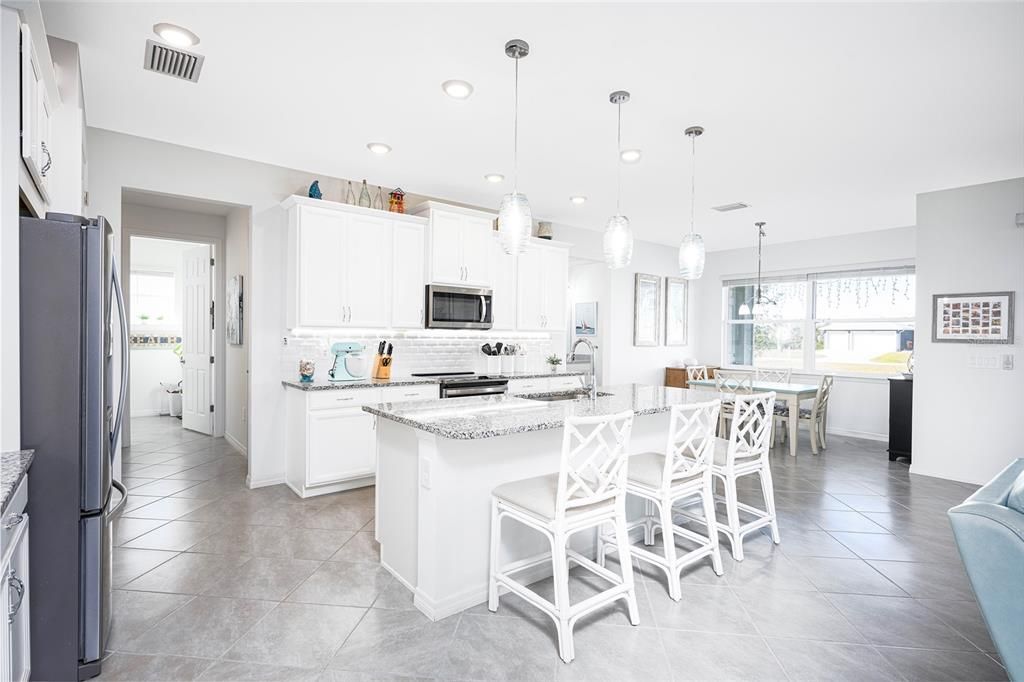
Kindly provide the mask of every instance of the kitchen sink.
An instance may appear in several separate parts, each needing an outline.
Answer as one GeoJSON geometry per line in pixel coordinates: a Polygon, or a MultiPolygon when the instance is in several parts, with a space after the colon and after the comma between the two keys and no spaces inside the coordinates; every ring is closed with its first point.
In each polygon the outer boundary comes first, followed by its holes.
{"type": "MultiPolygon", "coordinates": [[[[584,392],[576,391],[572,392],[554,393],[541,395],[531,396],[528,399],[532,400],[550,402],[560,401],[581,400],[589,398],[589,392],[584,392]]],[[[614,395],[610,393],[598,391],[596,396],[601,397],[614,395]]]]}

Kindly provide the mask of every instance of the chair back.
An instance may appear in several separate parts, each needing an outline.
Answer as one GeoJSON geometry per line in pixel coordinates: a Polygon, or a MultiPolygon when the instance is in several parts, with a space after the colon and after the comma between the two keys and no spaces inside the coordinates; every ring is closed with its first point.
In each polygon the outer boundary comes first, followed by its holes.
{"type": "Polygon", "coordinates": [[[673,480],[688,478],[709,468],[713,459],[721,401],[716,399],[711,401],[672,406],[662,485],[666,488],[671,487],[673,480]]]}
{"type": "Polygon", "coordinates": [[[708,374],[707,367],[702,365],[694,365],[685,367],[688,381],[708,380],[708,374]]]}
{"type": "Polygon", "coordinates": [[[556,507],[556,514],[559,518],[564,517],[566,510],[610,500],[620,497],[624,500],[631,431],[635,414],[631,411],[626,411],[611,415],[603,415],[591,417],[567,417],[564,425],[561,465],[559,474],[556,507]]]}
{"type": "Polygon", "coordinates": [[[784,383],[791,383],[792,368],[781,369],[761,368],[755,368],[755,377],[757,382],[784,383]]]}
{"type": "Polygon", "coordinates": [[[727,452],[727,466],[731,467],[737,460],[746,461],[755,458],[768,456],[771,440],[774,407],[776,396],[774,392],[746,395],[736,395],[734,405],[727,452]]]}
{"type": "Polygon", "coordinates": [[[752,375],[748,372],[730,372],[716,371],[715,375],[716,387],[720,392],[731,393],[752,393],[753,389],[752,375]]]}
{"type": "Polygon", "coordinates": [[[812,416],[818,420],[824,419],[825,415],[827,409],[834,380],[833,375],[824,375],[817,391],[812,408],[812,416]]]}

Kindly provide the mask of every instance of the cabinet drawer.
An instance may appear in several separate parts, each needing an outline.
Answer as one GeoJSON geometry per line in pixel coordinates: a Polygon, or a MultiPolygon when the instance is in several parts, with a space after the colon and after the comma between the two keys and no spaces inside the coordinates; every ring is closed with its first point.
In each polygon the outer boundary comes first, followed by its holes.
{"type": "Polygon", "coordinates": [[[527,393],[537,393],[550,391],[547,378],[535,378],[533,379],[516,379],[508,381],[508,393],[514,394],[527,393]]]}
{"type": "Polygon", "coordinates": [[[317,391],[311,392],[308,398],[308,409],[313,410],[337,408],[374,404],[381,402],[380,389],[376,388],[358,389],[344,389],[317,391]]]}
{"type": "Polygon", "coordinates": [[[405,401],[439,399],[440,393],[439,384],[433,384],[388,387],[382,388],[382,402],[400,402],[405,401]]]}
{"type": "Polygon", "coordinates": [[[576,375],[571,376],[558,376],[549,378],[549,390],[554,391],[561,391],[577,389],[583,387],[583,377],[576,375]]]}
{"type": "Polygon", "coordinates": [[[12,495],[6,511],[0,521],[0,551],[7,552],[13,545],[13,540],[28,518],[25,512],[27,504],[28,488],[28,476],[26,475],[18,485],[12,495]]]}

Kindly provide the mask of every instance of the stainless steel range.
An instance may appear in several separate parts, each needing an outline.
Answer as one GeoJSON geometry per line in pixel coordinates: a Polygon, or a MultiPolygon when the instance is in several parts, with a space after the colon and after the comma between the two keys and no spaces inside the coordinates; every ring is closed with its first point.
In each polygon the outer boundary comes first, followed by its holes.
{"type": "Polygon", "coordinates": [[[440,388],[440,398],[446,398],[503,394],[507,392],[508,386],[508,378],[500,376],[477,375],[471,372],[448,372],[446,373],[415,373],[411,376],[426,377],[438,377],[440,388]]]}

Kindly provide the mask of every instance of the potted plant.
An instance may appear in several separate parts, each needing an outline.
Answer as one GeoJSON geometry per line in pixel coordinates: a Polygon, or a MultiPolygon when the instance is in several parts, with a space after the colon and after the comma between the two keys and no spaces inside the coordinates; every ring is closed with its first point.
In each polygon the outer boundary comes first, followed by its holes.
{"type": "Polygon", "coordinates": [[[555,354],[552,354],[546,358],[546,362],[550,365],[552,373],[557,373],[560,365],[562,364],[562,358],[555,354]]]}

